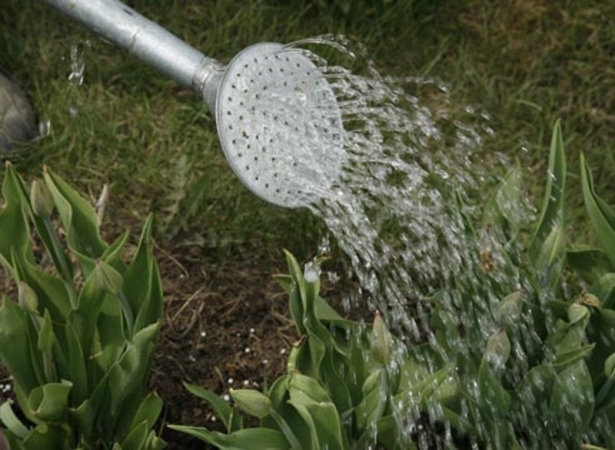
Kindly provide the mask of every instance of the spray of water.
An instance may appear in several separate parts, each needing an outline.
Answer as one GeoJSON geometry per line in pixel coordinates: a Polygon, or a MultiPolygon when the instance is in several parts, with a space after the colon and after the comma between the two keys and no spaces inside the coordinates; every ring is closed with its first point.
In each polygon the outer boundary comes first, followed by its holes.
{"type": "MultiPolygon", "coordinates": [[[[361,56],[361,50],[351,51],[347,40],[339,37],[323,36],[294,43],[284,51],[301,51],[319,67],[335,93],[344,128],[343,140],[317,142],[329,138],[321,133],[312,145],[335,147],[342,169],[338,179],[325,187],[308,179],[302,180],[306,205],[325,222],[331,234],[350,262],[352,275],[359,281],[360,289],[346,300],[350,307],[361,299],[384,313],[390,323],[414,334],[418,333],[415,304],[435,290],[445,287],[456,274],[467,269],[470,262],[458,215],[453,207],[455,191],[464,193],[479,187],[486,175],[485,163],[475,160],[484,135],[492,133],[485,114],[477,114],[473,108],[452,106],[448,86],[435,80],[416,78],[382,78],[370,62],[361,56]],[[315,44],[342,57],[343,63],[333,64],[312,49],[315,44]],[[431,97],[431,102],[422,102],[412,91],[421,91],[431,97]],[[363,64],[365,74],[358,74],[346,68],[363,64]]],[[[314,168],[326,174],[326,168],[313,161],[314,168]]],[[[286,119],[293,124],[292,110],[288,110],[286,119]]],[[[264,102],[264,108],[275,106],[264,102]]],[[[505,157],[494,158],[501,163],[505,157]]]]}

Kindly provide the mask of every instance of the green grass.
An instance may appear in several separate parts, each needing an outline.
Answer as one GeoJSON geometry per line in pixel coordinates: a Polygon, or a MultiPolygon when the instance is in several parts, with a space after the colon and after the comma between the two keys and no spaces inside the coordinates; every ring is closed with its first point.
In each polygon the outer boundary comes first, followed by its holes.
{"type": "MultiPolygon", "coordinates": [[[[554,2],[547,0],[522,0],[511,2],[470,0],[345,2],[263,0],[259,1],[135,0],[130,5],[205,53],[224,62],[250,44],[266,41],[287,42],[324,33],[345,34],[364,44],[368,55],[384,75],[419,75],[439,78],[451,85],[452,110],[469,104],[488,112],[496,135],[484,142],[485,161],[497,150],[518,158],[528,170],[528,190],[540,198],[552,124],[561,117],[567,142],[571,173],[578,173],[578,154],[583,150],[595,171],[598,193],[615,203],[615,193],[610,189],[615,171],[615,51],[615,4],[593,0],[554,2]]],[[[300,257],[315,249],[325,227],[307,211],[286,211],[269,205],[252,196],[234,176],[221,154],[212,118],[200,100],[115,47],[100,40],[39,1],[5,0],[0,15],[0,63],[7,66],[30,94],[41,119],[51,122],[51,134],[39,140],[33,155],[17,162],[19,170],[33,176],[45,164],[95,198],[105,182],[112,187],[108,220],[120,224],[134,216],[141,220],[151,210],[157,212],[159,240],[178,237],[221,248],[235,242],[278,255],[281,247],[288,247],[300,257]],[[81,47],[85,64],[85,83],[77,88],[67,81],[70,65],[70,48],[74,45],[81,47]],[[74,118],[69,111],[72,105],[79,109],[74,118]]],[[[570,197],[572,217],[582,216],[579,193],[570,197]]]]}

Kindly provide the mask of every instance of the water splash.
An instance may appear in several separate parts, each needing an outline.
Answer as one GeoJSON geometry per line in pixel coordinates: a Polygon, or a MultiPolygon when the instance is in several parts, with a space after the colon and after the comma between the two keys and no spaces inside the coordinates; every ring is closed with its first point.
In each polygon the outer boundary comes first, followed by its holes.
{"type": "MultiPolygon", "coordinates": [[[[336,52],[348,60],[342,65],[333,65],[311,49],[304,52],[320,68],[336,95],[345,131],[343,142],[343,168],[338,180],[326,190],[305,180],[306,199],[311,199],[316,191],[321,201],[306,204],[318,216],[324,220],[331,234],[350,260],[353,276],[359,281],[360,289],[347,304],[351,305],[367,297],[371,305],[384,313],[389,322],[417,336],[416,303],[434,291],[446,286],[460,272],[467,269],[472,260],[464,238],[460,218],[455,209],[455,191],[464,193],[479,189],[487,176],[487,168],[476,151],[482,144],[483,136],[494,133],[488,123],[488,115],[471,107],[452,104],[449,86],[434,79],[381,77],[370,60],[366,60],[366,75],[359,75],[348,69],[360,57],[362,50],[350,50],[347,41],[336,37],[326,36],[297,42],[288,48],[295,49],[317,44],[336,52]],[[422,100],[414,92],[428,99],[422,100]]],[[[501,163],[506,159],[501,155],[495,155],[494,162],[501,163]]]]}
{"type": "Polygon", "coordinates": [[[91,44],[89,40],[86,40],[81,44],[73,43],[70,48],[69,59],[70,57],[70,71],[67,78],[71,86],[72,95],[74,98],[69,107],[69,113],[71,117],[76,117],[79,112],[81,102],[76,93],[79,87],[83,86],[85,73],[85,55],[86,49],[90,48],[91,44]]]}

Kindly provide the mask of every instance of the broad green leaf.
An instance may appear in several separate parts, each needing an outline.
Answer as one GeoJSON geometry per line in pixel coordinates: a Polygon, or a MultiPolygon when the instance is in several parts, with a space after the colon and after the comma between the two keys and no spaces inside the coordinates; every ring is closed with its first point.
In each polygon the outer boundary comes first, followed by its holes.
{"type": "Polygon", "coordinates": [[[272,404],[270,399],[264,394],[258,390],[246,388],[242,389],[233,389],[231,388],[229,392],[231,397],[236,405],[246,414],[259,419],[262,419],[268,416],[272,410],[272,404]]]}
{"type": "Polygon", "coordinates": [[[121,450],[141,450],[144,443],[149,430],[150,430],[149,424],[145,420],[133,426],[126,437],[123,441],[121,445],[121,450]]]}
{"type": "MultiPolygon", "coordinates": [[[[292,450],[302,450],[302,447],[301,443],[296,434],[297,430],[293,430],[283,416],[275,410],[271,410],[270,416],[283,434],[292,450]]],[[[264,426],[267,428],[274,428],[272,427],[264,426]]]]}
{"type": "Polygon", "coordinates": [[[554,222],[550,231],[546,237],[540,248],[538,259],[533,261],[539,274],[545,277],[541,280],[543,283],[543,287],[550,286],[554,289],[559,284],[564,266],[566,251],[565,234],[560,222],[554,222]]]}
{"type": "Polygon", "coordinates": [[[531,261],[537,261],[540,255],[543,244],[556,225],[563,226],[563,209],[566,169],[566,162],[564,152],[564,146],[560,121],[558,120],[555,125],[552,137],[549,158],[549,162],[546,187],[540,215],[537,227],[532,238],[529,248],[529,253],[531,261]]]}
{"type": "Polygon", "coordinates": [[[65,337],[67,344],[67,351],[68,367],[59,367],[58,369],[66,373],[62,376],[70,380],[73,384],[71,399],[74,404],[80,404],[88,398],[88,392],[86,362],[89,360],[89,355],[85,355],[82,348],[79,336],[75,331],[71,325],[65,327],[65,337]]]}
{"type": "Polygon", "coordinates": [[[317,450],[322,447],[319,436],[316,423],[310,413],[305,406],[302,401],[307,396],[297,393],[301,391],[295,391],[294,395],[288,399],[288,404],[292,406],[302,421],[304,425],[308,429],[309,433],[307,437],[303,437],[301,441],[303,444],[305,449],[317,450]]]}
{"type": "Polygon", "coordinates": [[[557,412],[557,419],[561,426],[561,431],[567,435],[567,437],[573,439],[579,436],[586,428],[589,424],[592,418],[594,406],[594,393],[592,380],[586,365],[583,361],[579,361],[570,365],[559,373],[555,379],[552,394],[550,400],[550,409],[557,412]]]}
{"type": "MultiPolygon", "coordinates": [[[[37,349],[41,352],[43,360],[46,382],[52,382],[57,380],[54,364],[52,351],[55,346],[60,352],[59,345],[56,341],[51,317],[49,310],[45,309],[44,316],[40,324],[40,328],[37,343],[37,349]]],[[[60,358],[60,362],[64,362],[64,360],[60,358]]]]}
{"type": "Polygon", "coordinates": [[[400,432],[398,420],[392,415],[388,415],[379,419],[376,425],[377,427],[377,441],[388,450],[417,450],[416,446],[407,433],[400,432]]]}
{"type": "Polygon", "coordinates": [[[146,439],[144,446],[144,450],[162,450],[167,447],[167,443],[157,436],[154,431],[150,431],[146,439]]]}
{"type": "Polygon", "coordinates": [[[580,249],[570,250],[567,251],[567,262],[570,267],[581,276],[583,280],[590,284],[595,283],[600,277],[609,272],[615,271],[615,266],[612,265],[605,252],[599,249],[581,248],[580,249]]]}
{"type": "Polygon", "coordinates": [[[592,343],[587,345],[569,350],[562,350],[557,354],[555,359],[553,363],[554,368],[559,371],[564,370],[568,366],[572,365],[585,358],[589,355],[594,348],[596,344],[592,343]]]}
{"type": "Polygon", "coordinates": [[[0,241],[0,259],[11,272],[13,271],[10,261],[12,260],[11,252],[15,252],[31,262],[33,258],[30,240],[30,228],[25,213],[24,205],[28,204],[23,183],[18,175],[9,163],[7,163],[5,176],[3,181],[2,192],[4,199],[4,204],[0,210],[0,229],[3,237],[0,241]]]}
{"type": "Polygon", "coordinates": [[[18,273],[19,279],[27,283],[35,292],[39,300],[41,307],[48,309],[55,322],[64,323],[71,309],[71,302],[72,288],[60,278],[41,270],[31,263],[16,259],[14,262],[15,267],[18,273]]]}
{"type": "Polygon", "coordinates": [[[159,321],[144,328],[135,334],[132,342],[127,344],[126,348],[119,361],[108,372],[110,391],[106,395],[105,402],[108,415],[105,419],[107,429],[121,433],[129,427],[136,412],[143,398],[143,392],[149,374],[151,359],[159,335],[160,323],[159,321]]]}
{"type": "Polygon", "coordinates": [[[70,430],[63,428],[61,424],[57,424],[41,423],[33,429],[30,432],[23,442],[25,450],[39,450],[43,449],[66,450],[74,450],[71,448],[70,435],[70,430]]]}
{"type": "Polygon", "coordinates": [[[30,323],[30,318],[17,304],[4,296],[0,301],[0,359],[9,372],[13,377],[17,386],[27,392],[38,385],[37,373],[31,356],[35,350],[36,346],[36,338],[30,336],[28,332],[30,323]]]}
{"type": "Polygon", "coordinates": [[[365,388],[367,392],[365,392],[363,399],[357,406],[355,410],[356,425],[359,432],[365,431],[367,427],[379,420],[385,412],[385,408],[389,400],[390,386],[389,388],[386,372],[383,368],[374,373],[377,377],[373,386],[365,388]]]}
{"type": "Polygon", "coordinates": [[[239,430],[230,434],[225,434],[209,430],[205,428],[174,425],[169,425],[169,428],[188,434],[210,444],[215,446],[221,450],[285,450],[290,448],[289,444],[283,434],[277,430],[262,428],[251,428],[239,430]]]}
{"type": "Polygon", "coordinates": [[[339,413],[332,401],[322,402],[315,401],[306,391],[300,390],[290,389],[289,391],[290,395],[289,402],[302,416],[307,421],[308,414],[313,425],[320,449],[325,447],[331,450],[340,450],[344,449],[344,443],[343,432],[339,413]]]}
{"type": "MultiPolygon", "coordinates": [[[[89,399],[81,403],[78,407],[69,409],[69,414],[72,422],[76,428],[78,428],[81,435],[87,441],[92,432],[96,414],[101,412],[98,407],[94,408],[92,406],[92,401],[89,399]]],[[[72,405],[74,402],[70,401],[72,405]]]]}
{"type": "Polygon", "coordinates": [[[100,258],[108,245],[100,238],[98,219],[92,206],[64,181],[50,170],[46,170],[44,174],[45,181],[53,197],[66,233],[68,247],[79,259],[86,277],[93,268],[93,260],[100,258]]]}
{"type": "Polygon", "coordinates": [[[69,395],[72,388],[72,383],[66,381],[58,383],[50,383],[34,388],[31,392],[28,399],[28,407],[39,420],[49,422],[60,422],[65,421],[68,415],[69,401],[69,395]]]}
{"type": "Polygon", "coordinates": [[[612,309],[615,305],[615,273],[611,272],[603,275],[592,285],[589,291],[590,293],[595,295],[598,299],[602,308],[607,308],[612,309]]]}
{"type": "Polygon", "coordinates": [[[121,274],[125,273],[126,269],[126,265],[122,259],[124,248],[127,242],[130,235],[130,231],[126,230],[111,244],[106,248],[102,255],[100,259],[104,261],[111,266],[121,274]]]}
{"type": "Polygon", "coordinates": [[[196,385],[184,382],[186,389],[194,395],[206,401],[212,408],[217,417],[221,419],[229,433],[239,429],[243,428],[242,417],[233,413],[233,409],[227,402],[210,390],[204,389],[196,385]]]}
{"type": "Polygon", "coordinates": [[[522,172],[520,167],[516,166],[507,173],[501,183],[488,201],[483,214],[482,225],[483,228],[490,226],[497,231],[502,230],[507,234],[503,237],[507,240],[514,238],[517,234],[521,225],[524,215],[521,202],[522,182],[522,172]]]}
{"type": "Polygon", "coordinates": [[[91,357],[98,318],[103,303],[107,295],[107,291],[101,283],[105,282],[104,276],[100,273],[102,270],[100,266],[103,262],[99,261],[96,267],[87,278],[79,295],[77,301],[76,309],[70,312],[68,316],[68,326],[73,330],[76,335],[83,352],[83,356],[87,361],[91,357]]]}
{"type": "Polygon", "coordinates": [[[586,209],[597,237],[612,266],[615,266],[615,210],[608,206],[595,192],[592,175],[589,167],[582,153],[580,159],[581,168],[582,188],[586,209]]]}
{"type": "Polygon", "coordinates": [[[25,438],[28,433],[28,429],[15,414],[12,409],[11,404],[7,401],[6,401],[0,405],[0,422],[16,436],[20,438],[25,438]]]}
{"type": "Polygon", "coordinates": [[[147,431],[151,430],[154,426],[162,410],[163,402],[161,398],[156,393],[149,393],[143,400],[134,416],[133,423],[133,427],[143,422],[147,423],[147,431]]]}
{"type": "Polygon", "coordinates": [[[496,417],[501,416],[506,414],[510,407],[512,402],[512,397],[502,385],[499,379],[494,375],[494,371],[487,360],[484,358],[479,367],[478,379],[479,397],[474,399],[486,418],[495,416],[496,417]]]}
{"type": "Polygon", "coordinates": [[[124,293],[135,318],[135,332],[161,319],[163,306],[161,282],[157,267],[152,255],[152,244],[151,231],[153,216],[149,215],[142,231],[136,254],[125,275],[124,293]]]}
{"type": "Polygon", "coordinates": [[[314,379],[301,374],[295,374],[290,377],[288,384],[289,388],[289,402],[301,415],[308,424],[313,423],[318,437],[318,442],[327,444],[330,449],[343,448],[342,426],[340,420],[340,413],[324,388],[314,379]],[[312,419],[310,419],[305,415],[306,411],[312,419]]]}

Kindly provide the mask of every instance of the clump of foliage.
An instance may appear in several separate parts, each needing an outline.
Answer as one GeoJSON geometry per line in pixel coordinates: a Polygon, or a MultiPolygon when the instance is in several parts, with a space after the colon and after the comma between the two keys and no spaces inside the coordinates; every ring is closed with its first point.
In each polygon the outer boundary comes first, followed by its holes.
{"type": "MultiPolygon", "coordinates": [[[[469,219],[465,220],[468,243],[480,243],[473,269],[457,279],[454,288],[439,293],[431,299],[431,324],[434,336],[431,342],[413,349],[411,358],[416,364],[449,369],[449,382],[453,392],[444,403],[429,401],[432,419],[445,421],[483,445],[499,448],[570,448],[582,445],[593,445],[611,448],[615,445],[614,420],[615,392],[613,388],[615,356],[613,296],[615,292],[615,247],[615,212],[594,192],[589,169],[581,156],[582,189],[587,211],[601,245],[601,249],[573,248],[566,240],[564,229],[564,200],[566,166],[561,128],[557,123],[553,134],[546,191],[539,219],[527,248],[520,245],[523,222],[520,212],[522,178],[519,167],[511,170],[487,206],[480,229],[476,230],[469,219]],[[580,284],[572,278],[576,275],[584,281],[580,284]]],[[[418,381],[426,374],[417,374],[418,381]]]]}
{"type": "MultiPolygon", "coordinates": [[[[208,402],[221,418],[227,429],[226,434],[199,427],[172,425],[173,429],[187,433],[222,449],[291,448],[335,449],[366,448],[377,441],[387,449],[408,448],[408,442],[399,441],[394,417],[395,407],[395,396],[399,391],[401,372],[391,356],[401,348],[388,331],[381,316],[377,313],[372,327],[344,319],[319,296],[319,280],[304,274],[293,255],[286,253],[290,275],[279,276],[279,280],[288,294],[291,314],[301,338],[293,347],[287,363],[287,372],[276,380],[265,393],[250,389],[231,390],[230,394],[236,404],[232,406],[212,392],[190,384],[185,385],[191,392],[208,402]],[[259,427],[246,427],[244,415],[259,419],[259,427]]],[[[318,262],[311,262],[306,269],[306,274],[318,271],[318,262]]]]}
{"type": "Polygon", "coordinates": [[[16,416],[10,401],[0,405],[0,424],[7,428],[2,431],[10,449],[76,449],[155,450],[165,446],[152,429],[162,407],[162,400],[155,394],[146,392],[151,357],[159,334],[163,308],[160,276],[152,255],[151,218],[147,220],[132,260],[128,265],[121,258],[128,240],[127,232],[109,245],[101,238],[96,211],[67,184],[51,171],[45,171],[44,178],[35,180],[29,191],[11,166],[7,165],[3,186],[4,205],[0,212],[0,260],[18,286],[18,302],[3,296],[0,302],[0,360],[11,373],[17,401],[25,423],[16,416]]]}
{"type": "MultiPolygon", "coordinates": [[[[601,249],[575,248],[566,243],[564,229],[564,200],[566,166],[561,128],[558,122],[553,132],[546,192],[538,222],[527,246],[521,245],[526,227],[522,195],[521,168],[513,168],[489,200],[479,229],[469,217],[463,217],[468,245],[476,250],[473,268],[455,278],[453,285],[428,299],[431,330],[425,343],[408,349],[387,331],[379,314],[370,328],[341,318],[318,294],[319,284],[310,266],[303,275],[294,257],[287,255],[290,275],[279,278],[290,296],[290,311],[301,338],[290,353],[287,372],[263,392],[247,389],[231,391],[234,407],[211,392],[189,384],[187,389],[210,403],[227,428],[227,434],[196,427],[172,426],[223,449],[256,448],[317,448],[340,449],[365,448],[377,444],[387,449],[415,448],[411,431],[420,417],[439,422],[485,448],[535,448],[584,446],[594,448],[615,446],[615,342],[612,331],[615,325],[615,211],[595,193],[589,169],[581,158],[582,188],[588,214],[601,244],[601,249]],[[260,420],[258,427],[246,427],[245,414],[260,420]]],[[[442,438],[454,446],[450,433],[442,438]]],[[[465,210],[459,196],[459,211],[465,210]]]]}

